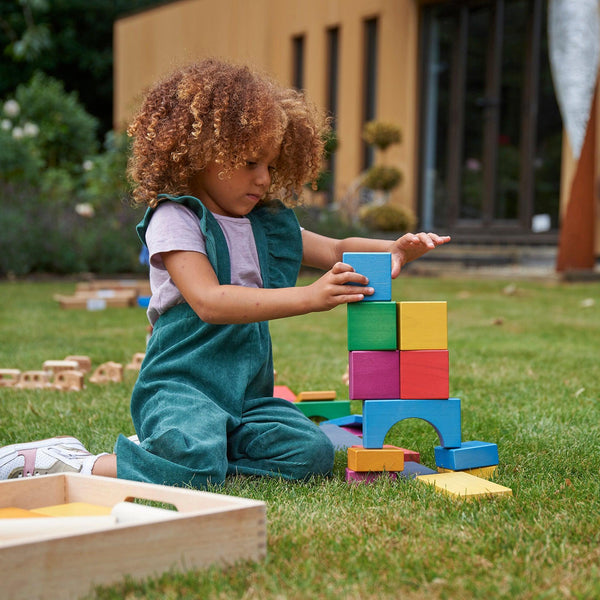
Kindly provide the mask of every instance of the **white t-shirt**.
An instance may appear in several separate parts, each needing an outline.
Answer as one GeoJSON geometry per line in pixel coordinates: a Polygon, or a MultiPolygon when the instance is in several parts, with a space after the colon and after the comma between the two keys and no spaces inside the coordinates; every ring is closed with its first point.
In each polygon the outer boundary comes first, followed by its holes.
{"type": "MultiPolygon", "coordinates": [[[[150,267],[149,275],[152,294],[147,312],[150,323],[154,324],[158,317],[171,307],[184,302],[183,297],[169,276],[160,253],[172,251],[190,251],[199,252],[206,255],[205,239],[200,227],[199,219],[193,211],[179,203],[166,201],[160,204],[151,219],[146,232],[146,243],[149,251],[150,267]]],[[[222,216],[212,213],[223,231],[229,250],[231,270],[231,284],[249,287],[263,287],[258,256],[250,220],[245,217],[239,218],[222,216]]]]}

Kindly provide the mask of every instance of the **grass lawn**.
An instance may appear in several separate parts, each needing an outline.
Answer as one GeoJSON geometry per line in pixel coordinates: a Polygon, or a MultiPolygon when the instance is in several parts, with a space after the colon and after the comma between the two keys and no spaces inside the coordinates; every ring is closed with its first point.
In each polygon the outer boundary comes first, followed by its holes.
{"type": "MultiPolygon", "coordinates": [[[[600,598],[600,285],[520,282],[508,289],[509,282],[497,280],[448,280],[405,276],[394,282],[394,300],[446,300],[448,304],[451,395],[462,400],[462,439],[495,442],[499,447],[500,465],[496,481],[513,489],[513,497],[467,501],[449,498],[414,482],[379,482],[369,485],[349,485],[344,482],[345,453],[338,452],[333,478],[297,483],[276,480],[232,479],[217,491],[268,502],[268,556],[266,561],[178,574],[166,573],[142,583],[129,582],[96,591],[96,599],[284,598],[389,599],[549,598],[600,598]]],[[[110,360],[127,364],[135,352],[144,352],[146,323],[143,309],[110,309],[98,312],[60,310],[52,294],[73,292],[73,283],[0,283],[0,368],[40,369],[44,360],[64,358],[67,354],[88,354],[95,366],[110,360]]],[[[126,372],[123,384],[88,385],[81,393],[0,388],[0,445],[61,434],[75,434],[92,452],[110,451],[118,433],[133,434],[127,403],[136,373],[126,372]]],[[[341,309],[271,323],[278,382],[295,390],[336,389],[340,400],[348,395],[341,378],[346,366],[346,311],[341,309]]],[[[385,442],[420,451],[423,464],[434,467],[433,447],[439,442],[433,428],[423,421],[411,419],[394,425],[385,442]]]]}

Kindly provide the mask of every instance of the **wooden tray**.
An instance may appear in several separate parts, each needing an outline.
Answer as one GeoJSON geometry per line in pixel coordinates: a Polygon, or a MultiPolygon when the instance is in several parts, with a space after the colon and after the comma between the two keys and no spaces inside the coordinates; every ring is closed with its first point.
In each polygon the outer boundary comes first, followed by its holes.
{"type": "Polygon", "coordinates": [[[41,534],[34,538],[0,541],[0,564],[2,568],[1,597],[14,599],[76,599],[90,592],[93,586],[116,583],[127,576],[137,579],[160,574],[168,570],[183,571],[215,564],[228,565],[240,560],[260,560],[266,556],[266,506],[263,502],[210,493],[101,477],[75,474],[59,474],[0,482],[0,507],[31,509],[57,504],[83,502],[112,507],[119,502],[137,499],[154,501],[175,506],[180,514],[151,522],[115,524],[99,531],[65,534],[41,534]]]}

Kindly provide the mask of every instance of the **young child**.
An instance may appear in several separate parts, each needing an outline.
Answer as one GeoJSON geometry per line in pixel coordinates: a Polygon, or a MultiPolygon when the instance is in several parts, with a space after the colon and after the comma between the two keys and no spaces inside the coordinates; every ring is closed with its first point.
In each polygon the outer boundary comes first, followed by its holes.
{"type": "Polygon", "coordinates": [[[366,278],[341,262],[343,251],[391,252],[393,278],[398,276],[403,265],[450,240],[432,233],[407,234],[393,242],[360,238],[332,239],[301,229],[290,207],[306,182],[316,179],[321,165],[326,119],[299,93],[245,67],[210,59],[179,70],[150,90],[128,133],[134,138],[129,173],[135,185],[134,200],[149,208],[137,231],[149,250],[152,293],[148,314],[153,330],[131,400],[131,413],[139,441],[119,436],[113,454],[91,455],[76,438],[58,438],[0,448],[0,479],[65,471],[75,471],[162,484],[202,487],[223,482],[228,474],[266,475],[297,479],[332,471],[334,451],[328,438],[290,402],[273,397],[273,362],[268,320],[330,309],[374,293],[366,278]],[[301,263],[327,271],[317,281],[305,287],[294,287],[301,263]]]}

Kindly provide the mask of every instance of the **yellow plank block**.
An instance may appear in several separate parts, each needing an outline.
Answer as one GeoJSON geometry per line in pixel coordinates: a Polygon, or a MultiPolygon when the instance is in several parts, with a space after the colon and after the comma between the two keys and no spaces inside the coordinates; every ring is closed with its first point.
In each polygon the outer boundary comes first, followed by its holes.
{"type": "Polygon", "coordinates": [[[19,518],[17,519],[28,518],[44,518],[45,515],[38,514],[32,511],[16,507],[5,507],[0,509],[0,518],[12,519],[19,518]]]}
{"type": "Polygon", "coordinates": [[[402,448],[387,446],[387,447],[374,449],[359,447],[348,447],[348,468],[354,471],[361,472],[380,472],[384,471],[391,472],[395,472],[404,470],[404,451],[402,448]]]}
{"type": "Polygon", "coordinates": [[[336,390],[325,390],[323,391],[304,391],[299,393],[296,398],[296,402],[309,401],[318,401],[335,400],[336,396],[336,390]]]}
{"type": "Polygon", "coordinates": [[[447,325],[447,302],[443,301],[425,302],[403,302],[398,302],[398,337],[400,350],[448,349],[447,325]]]}
{"type": "Polygon", "coordinates": [[[71,502],[73,503],[60,504],[39,508],[37,508],[32,511],[41,515],[62,517],[73,516],[93,516],[110,515],[113,507],[99,505],[83,502],[71,502]]]}
{"type": "Polygon", "coordinates": [[[511,489],[464,472],[458,472],[441,473],[417,476],[416,480],[433,486],[439,491],[446,493],[450,495],[464,497],[468,499],[486,496],[497,495],[505,495],[512,496],[512,491],[511,489]]]}
{"type": "Polygon", "coordinates": [[[442,473],[453,472],[462,472],[466,473],[485,479],[490,479],[494,477],[497,473],[498,465],[493,465],[491,466],[481,467],[461,470],[457,471],[451,469],[447,469],[442,467],[437,467],[438,472],[442,473]]]}

